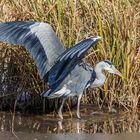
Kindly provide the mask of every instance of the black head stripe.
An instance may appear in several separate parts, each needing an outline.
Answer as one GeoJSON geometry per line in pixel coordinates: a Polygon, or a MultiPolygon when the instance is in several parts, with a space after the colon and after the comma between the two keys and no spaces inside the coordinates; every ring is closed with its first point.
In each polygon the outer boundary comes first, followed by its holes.
{"type": "Polygon", "coordinates": [[[103,62],[110,64],[108,65],[112,65],[112,63],[110,61],[106,60],[103,62]]]}

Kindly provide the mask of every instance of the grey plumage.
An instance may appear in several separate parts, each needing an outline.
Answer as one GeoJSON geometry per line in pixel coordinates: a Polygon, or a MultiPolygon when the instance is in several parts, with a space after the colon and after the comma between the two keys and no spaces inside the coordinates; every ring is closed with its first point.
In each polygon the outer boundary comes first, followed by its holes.
{"type": "Polygon", "coordinates": [[[41,77],[43,79],[45,75],[49,70],[58,56],[63,52],[65,51],[65,49],[62,45],[58,39],[51,26],[47,23],[43,23],[28,21],[21,21],[23,22],[17,21],[12,21],[14,22],[0,23],[0,40],[3,41],[14,44],[16,44],[24,46],[29,51],[37,66],[41,77]]]}
{"type": "Polygon", "coordinates": [[[94,69],[82,60],[86,53],[91,47],[92,45],[97,43],[100,38],[99,36],[92,36],[79,42],[72,47],[68,49],[64,48],[60,42],[52,28],[48,23],[28,21],[14,21],[12,22],[0,23],[0,41],[4,41],[9,43],[16,44],[24,46],[29,52],[34,60],[36,64],[41,77],[45,82],[48,82],[49,87],[41,95],[48,98],[63,98],[58,114],[62,120],[62,110],[64,102],[69,96],[78,96],[77,113],[77,117],[80,118],[80,109],[79,109],[81,97],[84,90],[89,87],[97,87],[102,85],[105,81],[105,77],[101,70],[106,70],[112,73],[116,73],[120,74],[115,68],[108,60],[102,61],[97,64],[94,69]]]}

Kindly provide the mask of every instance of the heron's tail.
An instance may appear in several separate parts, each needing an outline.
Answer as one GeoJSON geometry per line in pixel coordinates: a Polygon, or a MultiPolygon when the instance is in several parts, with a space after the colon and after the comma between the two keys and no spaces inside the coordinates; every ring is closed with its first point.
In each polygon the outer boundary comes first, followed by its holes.
{"type": "Polygon", "coordinates": [[[40,94],[41,96],[45,97],[49,97],[50,93],[51,93],[51,89],[49,88],[48,88],[40,94]]]}

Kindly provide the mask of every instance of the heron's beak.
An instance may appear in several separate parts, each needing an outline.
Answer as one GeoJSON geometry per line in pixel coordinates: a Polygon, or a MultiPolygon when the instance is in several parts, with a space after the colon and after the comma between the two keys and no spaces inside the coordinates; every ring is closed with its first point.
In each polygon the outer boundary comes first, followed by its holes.
{"type": "Polygon", "coordinates": [[[115,74],[119,75],[120,77],[124,78],[123,74],[121,73],[116,69],[115,70],[115,74]]]}

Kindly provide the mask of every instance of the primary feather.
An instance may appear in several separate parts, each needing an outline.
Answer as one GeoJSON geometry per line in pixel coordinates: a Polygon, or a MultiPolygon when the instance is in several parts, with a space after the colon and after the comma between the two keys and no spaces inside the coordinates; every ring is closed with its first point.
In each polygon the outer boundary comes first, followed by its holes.
{"type": "Polygon", "coordinates": [[[52,28],[48,23],[28,21],[11,21],[13,22],[0,23],[0,41],[4,41],[9,43],[14,44],[25,46],[25,47],[29,52],[34,60],[37,66],[39,72],[42,79],[46,80],[45,77],[44,77],[56,60],[56,58],[65,51],[64,47],[63,47],[52,28]]]}

